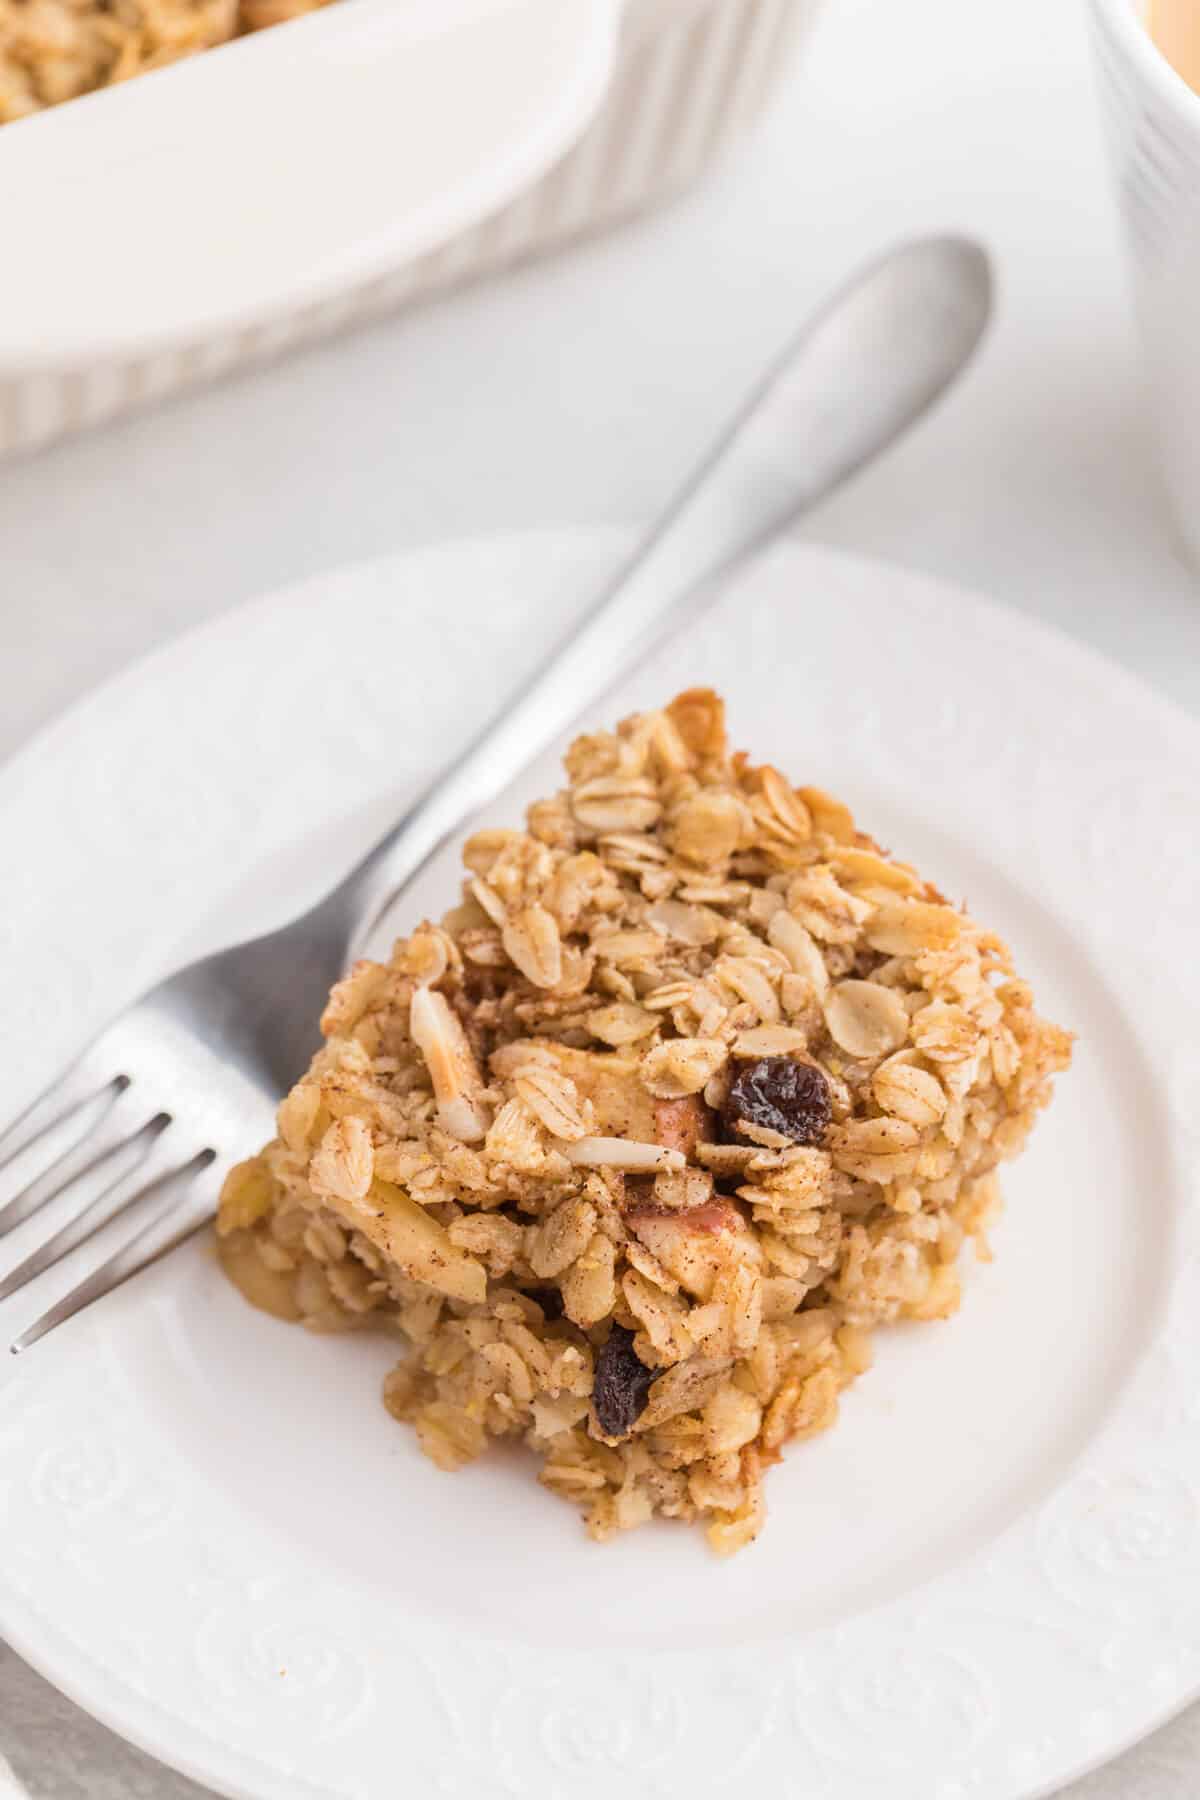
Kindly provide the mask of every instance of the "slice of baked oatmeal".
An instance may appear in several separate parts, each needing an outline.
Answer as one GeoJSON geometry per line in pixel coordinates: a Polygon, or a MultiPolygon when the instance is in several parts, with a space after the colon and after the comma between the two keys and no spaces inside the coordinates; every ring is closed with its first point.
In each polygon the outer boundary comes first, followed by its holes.
{"type": "Polygon", "coordinates": [[[841,1389],[869,1366],[874,1323],[945,1317],[959,1305],[959,1256],[968,1238],[984,1256],[1000,1161],[1015,1156],[1070,1055],[1071,1035],[1039,1018],[1003,944],[861,832],[839,801],[729,752],[720,698],[696,689],[570,747],[565,790],[530,807],[525,830],[483,830],[467,841],[462,902],[395,945],[388,963],[360,962],[333,991],[321,1025],[328,1043],[279,1109],[279,1138],[228,1177],[218,1220],[224,1265],[251,1301],[317,1330],[398,1327],[410,1349],[385,1382],[384,1401],[439,1466],[451,1470],[482,1453],[490,1436],[519,1436],[539,1458],[541,1483],[582,1508],[592,1537],[603,1539],[657,1515],[706,1522],[710,1544],[724,1554],[752,1540],[763,1521],[762,1475],[787,1443],[833,1423],[841,1389]]]}

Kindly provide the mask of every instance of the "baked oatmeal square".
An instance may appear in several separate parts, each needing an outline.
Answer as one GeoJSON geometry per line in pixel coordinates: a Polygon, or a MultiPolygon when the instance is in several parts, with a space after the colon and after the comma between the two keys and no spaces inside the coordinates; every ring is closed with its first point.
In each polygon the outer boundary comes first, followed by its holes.
{"type": "Polygon", "coordinates": [[[279,1109],[277,1139],[227,1177],[218,1224],[223,1265],[253,1303],[314,1330],[391,1329],[408,1347],[384,1385],[384,1402],[441,1468],[456,1470],[501,1436],[519,1439],[540,1459],[539,1481],[582,1509],[591,1537],[603,1540],[656,1516],[703,1522],[713,1549],[728,1554],[754,1539],[764,1520],[763,1475],[787,1444],[833,1424],[841,1391],[870,1366],[874,1324],[944,1318],[958,1307],[963,1248],[985,1257],[1000,1163],[1016,1155],[1071,1053],[1071,1034],[1041,1019],[1002,942],[860,830],[839,800],[729,751],[720,697],[699,689],[570,746],[565,789],[529,808],[525,829],[479,831],[464,845],[465,883],[456,907],[397,942],[387,963],[359,962],[334,989],[321,1022],[326,1044],[279,1109]]]}

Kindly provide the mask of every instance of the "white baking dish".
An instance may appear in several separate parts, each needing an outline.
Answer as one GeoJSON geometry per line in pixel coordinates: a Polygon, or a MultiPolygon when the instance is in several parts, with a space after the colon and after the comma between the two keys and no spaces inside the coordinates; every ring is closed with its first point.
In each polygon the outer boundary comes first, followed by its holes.
{"type": "Polygon", "coordinates": [[[724,136],[761,106],[817,0],[343,0],[328,9],[0,129],[0,212],[4,249],[0,335],[0,450],[31,446],[531,254],[639,208],[692,179],[724,136]]]}

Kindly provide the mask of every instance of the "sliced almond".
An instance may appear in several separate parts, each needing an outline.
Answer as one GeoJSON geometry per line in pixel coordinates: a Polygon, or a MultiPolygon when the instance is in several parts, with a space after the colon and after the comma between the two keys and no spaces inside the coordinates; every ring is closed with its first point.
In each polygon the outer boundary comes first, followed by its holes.
{"type": "Polygon", "coordinates": [[[684,1156],[678,1151],[654,1144],[613,1137],[587,1136],[568,1145],[564,1154],[574,1166],[602,1168],[631,1172],[649,1172],[663,1170],[681,1170],[686,1166],[684,1156]]]}
{"type": "Polygon", "coordinates": [[[427,1065],[438,1105],[438,1118],[444,1129],[462,1142],[471,1143],[483,1139],[488,1121],[481,1100],[483,1082],[461,1024],[440,991],[419,986],[413,994],[410,1012],[410,1032],[427,1065]]]}

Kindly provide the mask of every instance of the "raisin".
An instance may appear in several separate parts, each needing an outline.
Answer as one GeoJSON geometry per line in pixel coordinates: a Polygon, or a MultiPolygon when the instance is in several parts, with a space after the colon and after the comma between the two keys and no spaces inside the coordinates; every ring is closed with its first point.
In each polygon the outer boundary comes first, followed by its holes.
{"type": "Polygon", "coordinates": [[[634,1333],[615,1323],[596,1360],[593,1401],[597,1422],[602,1433],[608,1438],[622,1438],[628,1435],[647,1404],[648,1392],[657,1372],[642,1364],[633,1350],[634,1333]]]}
{"type": "Polygon", "coordinates": [[[819,1144],[831,1120],[830,1088],[822,1072],[815,1066],[783,1056],[763,1058],[744,1065],[731,1086],[722,1114],[727,1141],[746,1141],[739,1128],[743,1123],[766,1128],[802,1145],[819,1144]]]}

